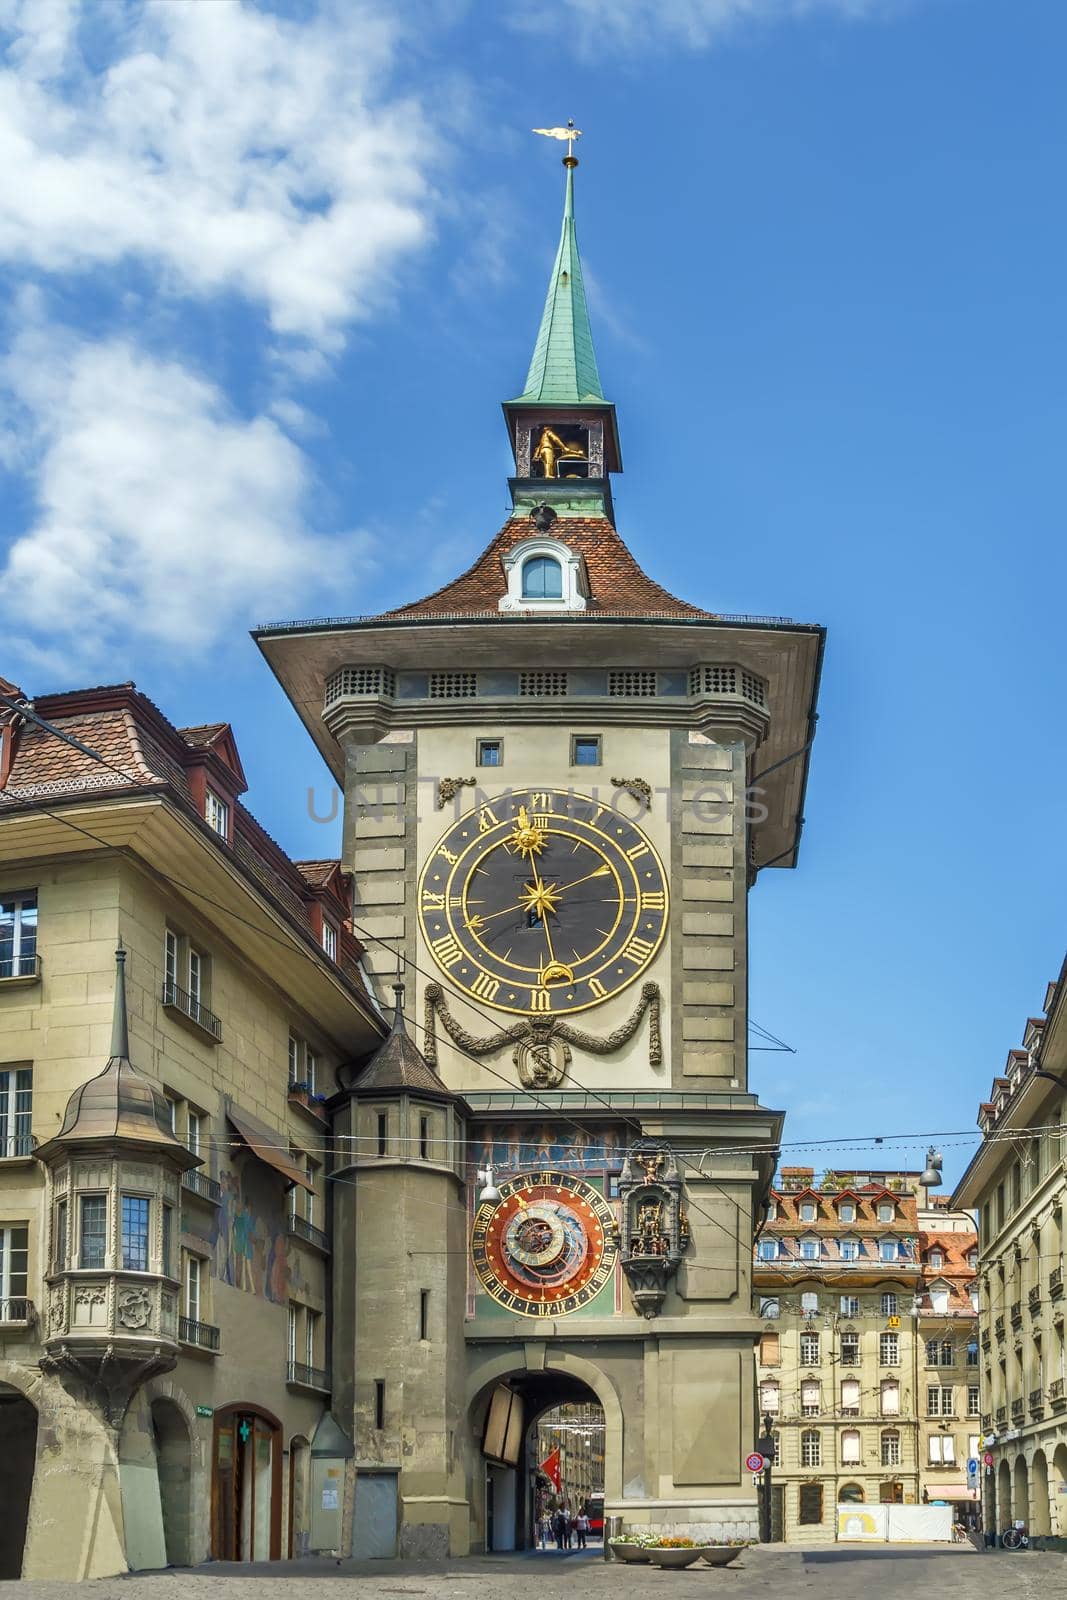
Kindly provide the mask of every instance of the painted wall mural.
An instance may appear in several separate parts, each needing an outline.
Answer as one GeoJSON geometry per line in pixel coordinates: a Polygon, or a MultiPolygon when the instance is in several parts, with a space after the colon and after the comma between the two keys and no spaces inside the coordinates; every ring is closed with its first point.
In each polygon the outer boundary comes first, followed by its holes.
{"type": "Polygon", "coordinates": [[[220,1171],[221,1202],[210,1221],[192,1215],[192,1207],[184,1213],[183,1225],[186,1232],[199,1239],[214,1257],[217,1281],[277,1304],[285,1304],[291,1293],[299,1293],[306,1288],[296,1251],[291,1262],[287,1252],[285,1197],[275,1176],[265,1171],[258,1162],[248,1159],[237,1169],[220,1171]]]}
{"type": "Polygon", "coordinates": [[[487,1138],[474,1148],[477,1156],[476,1166],[492,1166],[497,1175],[527,1171],[536,1166],[563,1170],[596,1170],[621,1166],[625,1155],[625,1142],[614,1129],[574,1129],[550,1123],[538,1124],[522,1123],[501,1127],[494,1138],[487,1138]]]}

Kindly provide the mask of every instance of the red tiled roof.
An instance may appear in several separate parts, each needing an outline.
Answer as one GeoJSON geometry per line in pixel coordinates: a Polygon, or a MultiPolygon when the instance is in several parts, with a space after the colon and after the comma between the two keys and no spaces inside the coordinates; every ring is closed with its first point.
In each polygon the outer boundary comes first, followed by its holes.
{"type": "Polygon", "coordinates": [[[176,730],[187,743],[193,746],[206,746],[212,744],[216,738],[230,726],[227,722],[217,723],[180,728],[176,730]]]}
{"type": "MultiPolygon", "coordinates": [[[[545,536],[573,550],[584,562],[589,588],[587,611],[595,613],[649,613],[685,616],[708,616],[702,609],[681,601],[644,573],[608,518],[559,516],[545,536]]],[[[423,598],[385,614],[392,618],[427,615],[496,613],[507,590],[502,556],[516,545],[539,534],[528,517],[515,514],[465,573],[423,598]]]]}
{"type": "MultiPolygon", "coordinates": [[[[234,808],[233,844],[228,846],[203,820],[191,792],[186,767],[199,764],[194,753],[224,730],[232,742],[232,729],[225,723],[178,731],[148,698],[128,684],[35,699],[32,708],[59,729],[72,735],[105,759],[99,762],[25,719],[16,729],[11,766],[0,792],[0,815],[13,802],[28,806],[83,793],[166,792],[202,823],[205,838],[214,848],[230,852],[241,868],[277,903],[294,924],[318,946],[309,912],[312,882],[238,801],[234,808]]],[[[346,927],[342,940],[339,965],[350,982],[365,991],[358,961],[362,948],[346,927]]],[[[304,863],[324,871],[316,886],[325,882],[338,862],[304,863]]]]}

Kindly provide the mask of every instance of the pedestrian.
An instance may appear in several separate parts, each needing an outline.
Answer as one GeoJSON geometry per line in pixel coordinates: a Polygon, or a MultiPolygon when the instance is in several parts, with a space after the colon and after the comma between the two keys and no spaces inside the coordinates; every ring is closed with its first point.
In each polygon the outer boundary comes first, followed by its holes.
{"type": "Polygon", "coordinates": [[[571,1513],[569,1506],[565,1503],[562,1508],[561,1514],[563,1521],[563,1548],[569,1550],[572,1546],[572,1535],[573,1523],[571,1513]]]}
{"type": "Polygon", "coordinates": [[[575,1529],[578,1549],[587,1549],[587,1540],[590,1524],[590,1520],[584,1507],[575,1520],[575,1529]]]}
{"type": "Polygon", "coordinates": [[[561,1550],[564,1548],[565,1530],[565,1520],[562,1509],[557,1509],[552,1519],[552,1526],[553,1532],[556,1542],[557,1548],[561,1550]]]}

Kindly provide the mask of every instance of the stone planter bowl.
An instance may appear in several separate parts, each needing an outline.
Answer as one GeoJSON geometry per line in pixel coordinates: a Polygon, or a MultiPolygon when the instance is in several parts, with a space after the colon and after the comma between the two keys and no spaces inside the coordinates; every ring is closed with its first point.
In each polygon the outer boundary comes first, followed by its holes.
{"type": "Polygon", "coordinates": [[[650,1560],[646,1549],[635,1544],[621,1541],[609,1540],[610,1547],[615,1558],[627,1563],[646,1563],[650,1560]]]}
{"type": "Polygon", "coordinates": [[[723,1546],[715,1545],[701,1548],[700,1553],[702,1558],[708,1565],[717,1567],[729,1565],[742,1554],[744,1546],[723,1546]]]}
{"type": "Polygon", "coordinates": [[[699,1547],[663,1548],[649,1547],[647,1553],[649,1561],[663,1568],[683,1568],[691,1566],[703,1553],[699,1547]]]}

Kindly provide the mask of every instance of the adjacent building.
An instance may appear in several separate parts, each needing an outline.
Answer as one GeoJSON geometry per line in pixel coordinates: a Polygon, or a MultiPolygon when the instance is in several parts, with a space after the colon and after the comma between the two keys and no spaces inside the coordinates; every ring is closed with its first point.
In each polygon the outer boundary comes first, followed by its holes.
{"type": "Polygon", "coordinates": [[[784,1167],[769,1202],[755,1250],[754,1285],[762,1328],[758,1357],[759,1409],[771,1422],[776,1447],[772,1473],[772,1537],[798,1543],[829,1542],[836,1537],[839,1506],[970,1498],[964,1464],[977,1432],[977,1366],[970,1365],[975,1317],[967,1297],[974,1270],[964,1263],[975,1242],[962,1219],[935,1207],[915,1172],[826,1173],[818,1182],[813,1168],[784,1167]],[[946,1226],[928,1234],[919,1223],[932,1215],[946,1226]]]}
{"type": "Polygon", "coordinates": [[[369,1053],[385,1031],[365,986],[349,921],[348,881],[335,864],[291,862],[242,805],[245,775],[228,725],[179,729],[128,684],[36,699],[32,712],[104,758],[96,761],[19,712],[0,712],[0,1426],[1,1574],[10,1577],[82,1577],[217,1558],[270,1558],[338,1544],[350,1451],[330,1421],[332,1232],[326,1182],[329,1128],[324,1100],[336,1090],[338,1065],[369,1053]],[[336,1494],[337,1517],[324,1514],[323,1487],[336,1494]]]}
{"type": "Polygon", "coordinates": [[[1067,971],[1047,989],[1044,1015],[1027,1019],[1021,1047],[1012,1048],[977,1116],[983,1139],[956,1191],[954,1202],[978,1211],[984,1448],[993,1464],[982,1472],[986,1527],[999,1533],[1016,1521],[1024,1522],[1035,1538],[1067,1540],[1067,1369],[1064,1285],[1065,1130],[1067,1123],[1067,971]]]}

